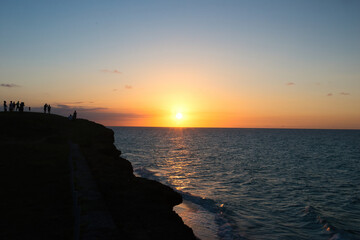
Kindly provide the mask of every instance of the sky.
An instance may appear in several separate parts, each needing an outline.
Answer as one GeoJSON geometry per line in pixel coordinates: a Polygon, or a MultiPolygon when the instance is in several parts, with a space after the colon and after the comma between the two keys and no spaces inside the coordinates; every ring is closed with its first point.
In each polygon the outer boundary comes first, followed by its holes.
{"type": "Polygon", "coordinates": [[[233,0],[197,0],[129,1],[85,0],[59,1],[1,0],[0,5],[0,101],[24,101],[26,106],[31,106],[33,111],[40,111],[45,103],[51,104],[53,113],[67,116],[77,109],[79,118],[85,118],[110,126],[198,127],[360,129],[360,1],[352,0],[281,0],[233,0]],[[183,114],[181,119],[175,118],[178,113],[183,114]]]}

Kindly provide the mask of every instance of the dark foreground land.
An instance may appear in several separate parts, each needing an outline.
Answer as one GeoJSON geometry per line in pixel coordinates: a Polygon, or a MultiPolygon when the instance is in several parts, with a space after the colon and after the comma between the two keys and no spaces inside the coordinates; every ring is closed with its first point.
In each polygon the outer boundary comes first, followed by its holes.
{"type": "Polygon", "coordinates": [[[78,234],[80,239],[196,239],[191,229],[185,225],[181,219],[171,208],[182,202],[181,196],[170,188],[157,182],[134,176],[131,164],[125,159],[119,157],[120,153],[113,144],[114,138],[112,130],[108,129],[101,125],[82,119],[71,121],[64,117],[39,113],[0,113],[0,178],[1,188],[0,209],[1,213],[0,224],[0,239],[74,239],[78,234]],[[78,183],[82,171],[77,170],[76,159],[70,160],[73,153],[70,146],[78,146],[79,153],[90,168],[90,172],[102,196],[106,209],[116,226],[116,230],[108,228],[101,219],[101,215],[94,214],[99,206],[89,199],[88,195],[80,195],[84,185],[78,183]],[[93,214],[97,219],[88,218],[84,221],[84,217],[93,214]],[[90,230],[96,228],[96,235],[90,230]],[[74,192],[81,192],[78,197],[74,192]]]}

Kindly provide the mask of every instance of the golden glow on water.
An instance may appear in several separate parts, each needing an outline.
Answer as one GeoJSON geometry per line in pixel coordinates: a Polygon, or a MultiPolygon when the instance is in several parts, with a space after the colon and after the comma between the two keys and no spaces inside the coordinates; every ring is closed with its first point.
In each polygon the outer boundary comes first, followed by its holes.
{"type": "Polygon", "coordinates": [[[180,157],[175,157],[177,158],[172,158],[168,159],[167,164],[168,164],[168,168],[172,168],[169,170],[175,174],[171,176],[169,176],[169,180],[172,185],[178,190],[182,190],[189,187],[190,185],[190,178],[187,178],[188,172],[189,172],[188,168],[191,167],[191,161],[190,163],[182,160],[180,157]]]}
{"type": "Polygon", "coordinates": [[[192,188],[194,179],[194,175],[197,174],[195,161],[191,155],[190,149],[182,128],[174,128],[171,129],[173,136],[168,141],[172,144],[171,151],[167,153],[166,161],[164,161],[163,169],[167,172],[172,174],[168,178],[170,184],[175,187],[175,189],[183,191],[188,191],[192,188]]]}
{"type": "MultiPolygon", "coordinates": [[[[204,199],[208,198],[211,193],[212,192],[203,191],[208,188],[202,188],[200,189],[193,187],[199,184],[199,178],[200,178],[198,169],[202,167],[199,162],[199,158],[195,156],[191,151],[192,147],[188,145],[192,143],[186,138],[189,133],[189,129],[179,128],[172,128],[168,130],[171,137],[167,139],[167,144],[171,144],[170,151],[166,153],[165,161],[163,161],[160,167],[164,170],[164,174],[167,175],[168,180],[170,185],[174,187],[177,190],[185,192],[190,192],[204,199]]],[[[213,189],[210,185],[209,187],[209,191],[213,189]]]]}

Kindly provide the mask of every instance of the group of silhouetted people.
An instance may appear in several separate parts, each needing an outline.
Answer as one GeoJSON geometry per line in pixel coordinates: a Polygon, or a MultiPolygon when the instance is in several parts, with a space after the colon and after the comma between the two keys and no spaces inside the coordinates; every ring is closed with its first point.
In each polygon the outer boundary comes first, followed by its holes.
{"type": "Polygon", "coordinates": [[[73,114],[73,115],[70,114],[68,118],[70,120],[76,120],[77,118],[77,114],[76,109],[73,114]]]}
{"type": "MultiPolygon", "coordinates": [[[[8,107],[8,105],[6,101],[4,101],[3,104],[4,112],[12,112],[16,111],[20,112],[24,112],[25,107],[25,103],[24,102],[16,101],[18,102],[12,101],[11,100],[8,107]]],[[[50,114],[51,112],[51,105],[46,103],[45,105],[44,103],[43,109],[44,113],[46,113],[50,114]]],[[[75,109],[74,113],[69,115],[68,119],[71,120],[76,120],[77,118],[77,113],[75,109]]],[[[28,107],[28,111],[31,111],[31,107],[28,107]]]]}
{"type": "Polygon", "coordinates": [[[50,115],[51,111],[51,107],[50,104],[48,104],[46,103],[43,108],[44,109],[44,113],[48,112],[50,115]]]}
{"type": "MultiPolygon", "coordinates": [[[[25,107],[25,106],[24,102],[19,103],[21,102],[17,101],[18,102],[13,101],[10,101],[9,106],[9,112],[17,111],[19,112],[23,112],[25,107]]],[[[7,102],[5,101],[4,101],[3,106],[4,108],[4,112],[7,112],[8,110],[7,102]]],[[[29,112],[31,109],[31,107],[29,107],[29,112]]]]}

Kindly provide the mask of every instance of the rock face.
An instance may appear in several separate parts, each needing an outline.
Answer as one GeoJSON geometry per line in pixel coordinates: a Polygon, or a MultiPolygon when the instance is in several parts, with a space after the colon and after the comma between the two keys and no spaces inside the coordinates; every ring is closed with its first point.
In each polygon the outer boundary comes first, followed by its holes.
{"type": "Polygon", "coordinates": [[[16,127],[16,131],[4,129],[1,133],[0,139],[3,143],[23,140],[31,144],[37,141],[55,146],[66,146],[69,140],[79,145],[80,149],[86,160],[113,219],[119,230],[120,239],[197,239],[193,233],[192,229],[185,225],[180,217],[173,211],[173,207],[182,202],[182,197],[169,187],[158,182],[134,176],[131,163],[120,156],[121,152],[113,145],[114,139],[113,131],[99,124],[81,119],[70,121],[66,118],[54,115],[47,115],[39,113],[0,113],[0,124],[4,126],[11,125],[16,127]]]}
{"type": "Polygon", "coordinates": [[[173,207],[181,203],[182,199],[181,195],[176,192],[169,187],[155,181],[134,176],[132,166],[129,161],[119,156],[120,153],[113,144],[114,140],[114,135],[113,131],[102,126],[88,121],[86,125],[99,131],[92,131],[92,135],[87,137],[85,141],[80,142],[81,149],[87,160],[95,178],[97,181],[115,221],[125,239],[196,239],[191,228],[185,225],[180,217],[173,211],[173,207]]]}

